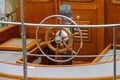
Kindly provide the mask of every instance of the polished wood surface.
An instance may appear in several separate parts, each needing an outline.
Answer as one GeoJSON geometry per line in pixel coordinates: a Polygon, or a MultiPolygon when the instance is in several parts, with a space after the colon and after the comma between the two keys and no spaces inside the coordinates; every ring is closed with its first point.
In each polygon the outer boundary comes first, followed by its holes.
{"type": "MultiPolygon", "coordinates": [[[[0,50],[5,50],[12,51],[10,50],[15,51],[22,51],[23,50],[22,47],[23,47],[22,44],[22,38],[11,38],[13,39],[9,39],[9,40],[5,42],[0,45],[0,50]]],[[[29,51],[36,47],[37,45],[36,44],[36,40],[34,39],[26,39],[26,47],[27,51],[29,51]]],[[[38,40],[40,44],[41,41],[42,40],[38,40]]]]}
{"type": "MultiPolygon", "coordinates": [[[[50,15],[57,14],[57,2],[56,1],[58,0],[24,0],[24,17],[25,15],[24,19],[25,17],[24,21],[30,23],[38,23],[39,24],[41,20],[50,15]]],[[[36,28],[37,27],[26,27],[27,38],[35,38],[36,28]]],[[[43,27],[44,28],[40,29],[40,33],[39,36],[41,37],[38,37],[44,40],[44,36],[45,32],[47,29],[43,27]]],[[[19,7],[18,5],[17,14],[17,21],[20,21],[20,14],[19,7]]],[[[46,23],[53,23],[56,21],[53,19],[51,19],[45,22],[46,23]]],[[[21,33],[21,29],[20,27],[20,31],[21,33]]]]}
{"type": "MultiPolygon", "coordinates": [[[[24,20],[25,22],[34,23],[38,23],[43,19],[48,16],[54,14],[58,14],[59,12],[59,8],[62,3],[67,3],[71,6],[72,10],[72,15],[74,20],[79,24],[104,24],[104,0],[71,0],[24,0],[24,14],[25,18],[24,20]],[[80,16],[80,19],[77,22],[76,18],[78,16],[80,16]]],[[[104,48],[104,28],[94,28],[90,29],[87,28],[83,29],[80,30],[87,30],[87,33],[84,34],[88,34],[84,37],[83,35],[83,38],[84,44],[82,49],[80,53],[78,53],[82,55],[91,54],[99,54],[104,48]]],[[[36,27],[28,27],[26,28],[27,32],[27,38],[35,38],[36,27]]],[[[39,34],[39,38],[43,40],[44,42],[45,33],[47,30],[48,29],[44,27],[40,29],[39,34]]],[[[79,37],[76,37],[75,44],[74,42],[75,50],[76,51],[77,51],[79,47],[79,45],[76,45],[80,43],[79,41],[79,37]]],[[[75,60],[89,61],[91,62],[94,58],[76,58],[75,60]]],[[[45,22],[46,23],[55,23],[57,22],[56,19],[53,18],[45,22]]],[[[17,21],[20,21],[20,13],[19,8],[18,6],[17,13],[17,21]]],[[[19,32],[21,33],[21,29],[20,28],[19,32]]]]}
{"type": "MultiPolygon", "coordinates": [[[[119,5],[120,1],[112,0],[105,0],[105,14],[106,12],[105,17],[105,24],[111,24],[120,23],[120,3],[119,5]],[[114,4],[113,1],[116,1],[114,4]]],[[[109,44],[113,44],[113,28],[105,28],[105,45],[107,46],[109,44]]],[[[116,38],[117,40],[117,44],[120,44],[120,36],[119,31],[120,33],[120,29],[118,26],[117,31],[116,35],[117,34],[116,36],[118,37],[116,38]]]]}
{"type": "MultiPolygon", "coordinates": [[[[79,24],[104,24],[104,0],[94,0],[88,3],[84,2],[80,2],[79,0],[75,1],[71,0],[59,0],[59,6],[63,3],[68,3],[71,7],[72,9],[73,19],[79,24]],[[80,19],[77,22],[76,18],[78,16],[80,16],[80,19]],[[88,22],[86,23],[84,23],[84,22],[88,22]],[[80,23],[82,22],[83,22],[83,23],[80,23]]],[[[98,28],[100,29],[94,28],[90,29],[84,28],[88,30],[88,35],[89,33],[88,37],[90,37],[86,40],[83,39],[83,48],[82,48],[80,53],[81,55],[92,54],[99,54],[99,52],[101,52],[104,48],[104,28],[98,28]]],[[[76,60],[88,61],[92,61],[94,59],[92,58],[80,58],[76,60]]],[[[79,45],[76,44],[79,44],[79,42],[80,41],[76,41],[74,45],[77,45],[75,47],[76,50],[78,50],[79,45]]],[[[83,30],[85,29],[80,29],[83,30]]],[[[79,40],[79,38],[77,39],[79,40]]]]}
{"type": "Polygon", "coordinates": [[[14,25],[11,25],[5,28],[1,29],[0,30],[0,44],[1,44],[6,41],[12,38],[18,38],[19,36],[19,27],[14,25]]]}

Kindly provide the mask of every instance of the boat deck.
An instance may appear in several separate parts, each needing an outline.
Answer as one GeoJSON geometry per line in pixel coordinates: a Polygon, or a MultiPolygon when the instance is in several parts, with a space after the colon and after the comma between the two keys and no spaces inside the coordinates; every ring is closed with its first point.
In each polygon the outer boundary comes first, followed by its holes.
{"type": "Polygon", "coordinates": [[[0,51],[0,61],[5,62],[12,63],[16,63],[17,60],[22,57],[22,52],[9,51],[0,51]]]}

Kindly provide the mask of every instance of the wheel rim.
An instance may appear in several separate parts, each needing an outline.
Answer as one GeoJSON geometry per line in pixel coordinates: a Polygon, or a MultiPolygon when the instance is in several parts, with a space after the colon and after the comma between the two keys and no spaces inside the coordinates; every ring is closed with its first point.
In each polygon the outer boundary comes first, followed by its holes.
{"type": "MultiPolygon", "coordinates": [[[[83,45],[82,37],[82,33],[80,29],[81,28],[78,28],[79,34],[80,32],[80,46],[78,50],[75,55],[74,55],[67,59],[63,60],[57,60],[52,58],[45,54],[43,50],[42,50],[38,41],[38,33],[40,26],[38,26],[36,30],[36,43],[38,47],[42,54],[48,58],[49,59],[55,62],[67,62],[71,60],[77,56],[81,49],[83,45]]],[[[62,15],[51,15],[43,19],[40,23],[41,24],[43,24],[47,19],[55,17],[60,17],[68,19],[70,21],[75,25],[77,25],[77,23],[70,18],[62,15]]]]}

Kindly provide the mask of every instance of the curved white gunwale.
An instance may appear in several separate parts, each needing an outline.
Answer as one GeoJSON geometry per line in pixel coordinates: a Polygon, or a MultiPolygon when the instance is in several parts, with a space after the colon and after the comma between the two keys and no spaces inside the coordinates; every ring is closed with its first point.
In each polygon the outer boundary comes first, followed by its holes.
{"type": "MultiPolygon", "coordinates": [[[[97,80],[112,79],[113,77],[113,62],[108,62],[110,63],[98,64],[94,64],[82,65],[64,66],[66,65],[62,66],[46,66],[42,65],[38,67],[39,66],[28,66],[28,77],[31,78],[35,78],[43,80],[45,79],[46,80],[60,80],[58,79],[67,80],[65,79],[72,80],[83,80],[81,79],[88,80],[97,80]]],[[[21,65],[9,64],[1,62],[0,65],[0,76],[12,78],[22,78],[23,74],[23,66],[21,65]],[[9,76],[6,76],[7,75],[9,76]]],[[[120,79],[120,70],[119,66],[120,64],[120,60],[119,60],[115,63],[117,63],[117,73],[116,71],[117,77],[119,77],[120,79]]]]}

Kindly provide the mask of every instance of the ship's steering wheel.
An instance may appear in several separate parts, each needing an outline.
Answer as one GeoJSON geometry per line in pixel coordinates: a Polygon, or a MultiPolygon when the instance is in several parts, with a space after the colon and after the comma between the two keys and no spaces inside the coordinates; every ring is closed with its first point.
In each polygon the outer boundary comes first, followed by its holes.
{"type": "MultiPolygon", "coordinates": [[[[73,51],[71,52],[75,54],[73,55],[69,58],[64,60],[57,60],[53,58],[52,58],[45,53],[40,46],[39,42],[38,41],[38,33],[40,26],[38,26],[36,30],[36,42],[38,47],[44,56],[45,56],[49,59],[56,62],[67,62],[71,60],[75,57],[77,56],[81,49],[83,44],[82,39],[82,34],[80,28],[78,28],[78,29],[80,36],[80,45],[78,51],[76,52],[72,49],[73,43],[72,45],[73,41],[73,35],[69,29],[67,28],[59,27],[61,28],[57,27],[53,27],[48,30],[45,35],[45,41],[47,45],[50,49],[56,53],[56,55],[63,53],[70,50],[73,51]],[[55,46],[52,45],[54,45],[53,41],[54,43],[55,41],[55,46]],[[61,45],[62,47],[62,48],[60,47],[61,45]]],[[[60,17],[68,20],[71,22],[73,23],[71,24],[77,25],[71,18],[61,15],[51,15],[47,17],[43,19],[40,23],[41,24],[42,24],[47,20],[50,18],[56,17],[60,17]]]]}
{"type": "Polygon", "coordinates": [[[67,28],[53,28],[49,29],[46,33],[45,38],[45,40],[48,46],[52,51],[56,52],[56,55],[60,53],[60,54],[65,52],[69,50],[71,48],[72,44],[71,45],[72,41],[72,35],[69,29],[67,28]],[[54,46],[52,45],[52,41],[54,41],[56,45],[54,46]],[[53,38],[51,41],[50,38],[51,38],[50,33],[53,33],[51,34],[53,37],[53,38]],[[62,49],[61,47],[62,45],[62,49]]]}

